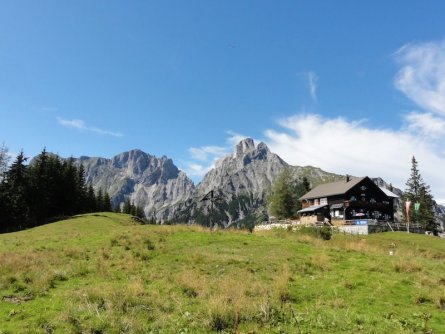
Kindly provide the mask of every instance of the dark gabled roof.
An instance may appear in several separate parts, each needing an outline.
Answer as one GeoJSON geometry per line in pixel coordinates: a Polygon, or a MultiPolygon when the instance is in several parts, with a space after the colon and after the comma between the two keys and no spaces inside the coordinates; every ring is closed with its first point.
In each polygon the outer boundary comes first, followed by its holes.
{"type": "Polygon", "coordinates": [[[349,181],[344,180],[331,183],[322,184],[316,187],[310,191],[300,198],[300,200],[327,197],[336,195],[340,195],[344,194],[363,180],[368,177],[351,177],[349,181]]]}

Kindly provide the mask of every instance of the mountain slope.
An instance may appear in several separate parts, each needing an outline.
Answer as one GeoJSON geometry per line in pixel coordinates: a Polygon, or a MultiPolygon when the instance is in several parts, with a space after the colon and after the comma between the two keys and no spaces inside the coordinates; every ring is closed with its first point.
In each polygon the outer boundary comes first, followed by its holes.
{"type": "Polygon", "coordinates": [[[146,215],[150,217],[154,216],[160,219],[166,219],[171,218],[169,211],[169,207],[180,202],[187,200],[193,192],[194,188],[193,182],[189,179],[185,173],[181,171],[174,165],[172,160],[164,156],[160,158],[151,155],[138,150],[133,150],[117,155],[111,159],[100,158],[80,157],[77,161],[85,167],[86,182],[91,182],[95,189],[102,189],[108,192],[112,200],[114,206],[124,202],[125,198],[129,197],[131,201],[135,204],[143,207],[146,215]]]}

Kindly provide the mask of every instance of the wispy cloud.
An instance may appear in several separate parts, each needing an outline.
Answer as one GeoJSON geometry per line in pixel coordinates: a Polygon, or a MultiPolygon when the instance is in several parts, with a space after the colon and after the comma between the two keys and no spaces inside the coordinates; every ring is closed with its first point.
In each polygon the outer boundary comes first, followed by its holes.
{"type": "Polygon", "coordinates": [[[312,100],[316,102],[317,100],[317,83],[319,78],[316,74],[315,72],[311,71],[307,73],[308,74],[309,92],[312,100]]]}
{"type": "Polygon", "coordinates": [[[86,131],[95,133],[101,135],[108,135],[116,137],[123,137],[123,134],[119,132],[115,132],[107,130],[106,130],[96,127],[87,126],[85,122],[83,120],[77,119],[72,119],[70,120],[59,117],[57,117],[57,120],[59,124],[65,127],[72,128],[82,131],[86,131]]]}
{"type": "Polygon", "coordinates": [[[185,167],[184,169],[188,175],[196,179],[203,177],[209,170],[213,168],[218,160],[225,156],[229,155],[232,151],[234,146],[247,137],[249,137],[232,131],[226,131],[227,136],[226,140],[226,144],[223,146],[210,145],[208,146],[192,147],[187,150],[190,156],[189,160],[184,163],[185,167]]]}
{"type": "Polygon", "coordinates": [[[192,158],[199,161],[208,161],[209,157],[220,156],[227,154],[227,149],[226,147],[216,146],[204,146],[200,147],[192,147],[188,149],[189,153],[190,153],[192,158]]]}
{"type": "Polygon", "coordinates": [[[445,118],[437,116],[432,113],[426,112],[411,112],[404,116],[405,120],[407,124],[407,129],[412,132],[417,133],[423,136],[427,137],[431,137],[432,140],[444,137],[445,133],[445,118]]]}
{"type": "Polygon", "coordinates": [[[395,54],[395,58],[401,66],[394,83],[396,88],[402,92],[419,106],[423,110],[436,113],[445,116],[445,40],[437,42],[433,42],[412,44],[408,44],[399,49],[395,54]]]}

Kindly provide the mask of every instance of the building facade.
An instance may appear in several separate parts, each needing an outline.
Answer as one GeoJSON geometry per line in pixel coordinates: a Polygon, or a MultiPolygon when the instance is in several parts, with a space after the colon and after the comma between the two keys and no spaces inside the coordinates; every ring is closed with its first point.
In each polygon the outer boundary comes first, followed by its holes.
{"type": "Polygon", "coordinates": [[[347,176],[345,180],[336,182],[319,185],[300,198],[303,208],[299,211],[301,223],[305,224],[324,223],[329,223],[335,226],[350,225],[367,225],[370,221],[377,222],[392,222],[394,219],[394,200],[399,197],[387,189],[378,186],[368,177],[351,177],[347,176]]]}

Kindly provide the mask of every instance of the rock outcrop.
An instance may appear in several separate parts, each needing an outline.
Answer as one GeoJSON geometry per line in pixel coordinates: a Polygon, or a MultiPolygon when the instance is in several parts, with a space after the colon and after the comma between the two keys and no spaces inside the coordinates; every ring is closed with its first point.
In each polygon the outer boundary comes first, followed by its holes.
{"type": "Polygon", "coordinates": [[[143,207],[147,217],[155,217],[160,220],[173,218],[169,209],[176,204],[187,200],[193,193],[195,186],[186,174],[178,169],[170,158],[163,156],[159,158],[135,149],[115,156],[111,159],[99,158],[81,157],[76,161],[85,167],[86,181],[92,184],[95,189],[102,189],[108,192],[114,206],[119,205],[124,202],[127,196],[136,205],[143,207]]]}

